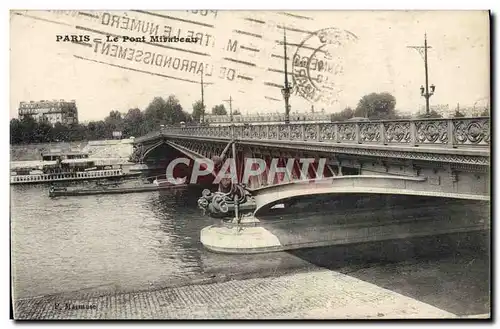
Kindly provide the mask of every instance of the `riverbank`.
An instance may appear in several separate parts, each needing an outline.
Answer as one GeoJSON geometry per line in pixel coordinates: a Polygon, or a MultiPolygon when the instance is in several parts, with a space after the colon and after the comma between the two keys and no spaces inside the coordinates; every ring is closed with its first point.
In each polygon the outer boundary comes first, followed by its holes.
{"type": "Polygon", "coordinates": [[[148,292],[128,293],[88,298],[68,299],[54,296],[19,300],[15,304],[14,318],[21,320],[38,319],[386,319],[411,318],[444,319],[457,318],[457,315],[359,279],[337,272],[323,269],[304,273],[297,273],[274,277],[247,279],[172,287],[148,292]]]}
{"type": "MultiPolygon", "coordinates": [[[[16,319],[38,319],[95,318],[99,319],[122,318],[132,318],[144,313],[126,313],[138,305],[129,305],[125,302],[141,297],[146,305],[170,305],[159,296],[186,296],[189,308],[196,314],[198,308],[217,302],[205,298],[214,294],[207,286],[212,286],[214,290],[221,291],[228,287],[240,291],[242,300],[246,300],[246,292],[256,288],[244,282],[258,282],[265,286],[286,278],[298,278],[326,271],[335,277],[324,280],[317,279],[309,288],[301,287],[302,281],[290,279],[289,291],[273,291],[277,295],[287,296],[292,293],[295,303],[307,302],[311,299],[323,299],[327,297],[297,293],[295,289],[321,289],[331,284],[339,290],[344,282],[353,289],[346,292],[332,291],[330,297],[340,298],[340,303],[345,299],[361,299],[348,304],[366,303],[368,308],[386,308],[386,299],[375,305],[366,301],[372,301],[372,297],[364,295],[366,289],[380,291],[397,299],[403,297],[402,302],[408,299],[434,308],[458,317],[475,317],[490,311],[489,264],[487,253],[476,243],[466,242],[482,238],[474,234],[475,238],[461,238],[458,246],[454,244],[455,238],[442,238],[438,245],[429,238],[422,239],[416,244],[405,241],[394,241],[327,248],[318,248],[299,250],[288,253],[272,253],[263,258],[259,255],[240,255],[248,266],[243,267],[233,258],[223,255],[207,253],[200,260],[202,264],[202,275],[187,274],[176,278],[172,277],[162,282],[151,282],[146,286],[128,284],[124,287],[113,277],[102,281],[97,285],[32,297],[16,298],[16,319]],[[90,303],[99,306],[104,315],[67,312],[61,315],[56,314],[55,304],[64,305],[68,303],[90,303]],[[424,245],[433,250],[435,257],[429,256],[424,245]],[[102,310],[112,307],[114,311],[102,310]],[[386,250],[385,254],[380,254],[380,250],[386,250]],[[197,292],[202,295],[192,297],[197,292]],[[391,252],[392,245],[395,253],[391,252]]],[[[165,313],[154,311],[155,318],[192,318],[186,313],[165,313]]],[[[329,315],[328,310],[307,309],[304,305],[304,311],[329,315]]],[[[304,317],[293,313],[276,313],[276,317],[304,317]]],[[[263,310],[255,310],[255,318],[271,316],[263,310]]],[[[386,316],[403,317],[402,313],[390,313],[386,316]]],[[[423,314],[419,310],[414,317],[423,314]]],[[[268,303],[278,302],[271,298],[268,303]]],[[[233,307],[222,304],[218,307],[233,307]]],[[[232,312],[228,317],[233,318],[232,312]]]]}
{"type": "Polygon", "coordinates": [[[40,161],[42,153],[54,150],[68,151],[70,150],[88,153],[91,158],[112,159],[128,159],[133,150],[133,139],[123,139],[121,140],[108,140],[90,141],[68,142],[29,144],[20,144],[10,145],[10,158],[11,162],[19,162],[40,161]]]}
{"type": "Polygon", "coordinates": [[[414,239],[408,239],[250,255],[227,255],[208,252],[200,243],[200,229],[213,224],[215,220],[201,215],[195,201],[202,191],[197,188],[159,193],[142,193],[131,195],[108,195],[48,199],[45,186],[12,186],[11,190],[12,264],[13,298],[23,303],[31,299],[32,303],[55,300],[89,300],[100,299],[109,304],[111,296],[133,296],[155,291],[182,291],[184,286],[221,283],[246,279],[264,279],[328,269],[372,284],[453,314],[472,315],[487,313],[490,308],[489,233],[460,234],[414,239]]]}

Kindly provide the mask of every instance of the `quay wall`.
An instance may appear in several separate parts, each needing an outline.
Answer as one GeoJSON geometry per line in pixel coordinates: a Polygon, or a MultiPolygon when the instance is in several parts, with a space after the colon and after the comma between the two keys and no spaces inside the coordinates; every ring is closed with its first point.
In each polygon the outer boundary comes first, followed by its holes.
{"type": "Polygon", "coordinates": [[[133,150],[132,141],[128,139],[122,140],[113,140],[91,141],[68,142],[48,143],[24,144],[10,145],[10,161],[36,161],[41,160],[41,153],[49,151],[53,149],[68,150],[76,150],[89,152],[90,157],[109,158],[128,158],[133,150]]]}
{"type": "Polygon", "coordinates": [[[10,149],[11,161],[30,161],[41,160],[41,153],[49,151],[52,149],[59,149],[63,150],[76,149],[80,150],[84,148],[88,143],[84,141],[79,142],[69,142],[47,143],[25,144],[10,145],[10,149]]]}

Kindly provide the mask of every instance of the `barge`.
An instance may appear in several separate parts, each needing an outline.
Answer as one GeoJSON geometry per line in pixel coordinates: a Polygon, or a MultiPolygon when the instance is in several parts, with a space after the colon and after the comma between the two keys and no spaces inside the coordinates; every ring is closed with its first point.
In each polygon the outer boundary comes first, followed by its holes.
{"type": "Polygon", "coordinates": [[[87,195],[110,194],[118,194],[135,193],[179,189],[187,187],[187,185],[182,182],[178,181],[174,184],[165,180],[160,180],[156,179],[151,183],[148,181],[138,180],[124,184],[116,183],[109,183],[105,184],[101,183],[92,188],[72,188],[51,186],[49,189],[49,197],[53,198],[61,196],[80,196],[87,195]]]}
{"type": "Polygon", "coordinates": [[[99,185],[94,188],[75,188],[57,187],[51,186],[49,189],[49,197],[76,196],[94,195],[111,194],[120,194],[135,193],[157,191],[166,190],[179,189],[187,187],[187,184],[161,184],[161,185],[153,183],[142,183],[135,186],[99,185]]]}

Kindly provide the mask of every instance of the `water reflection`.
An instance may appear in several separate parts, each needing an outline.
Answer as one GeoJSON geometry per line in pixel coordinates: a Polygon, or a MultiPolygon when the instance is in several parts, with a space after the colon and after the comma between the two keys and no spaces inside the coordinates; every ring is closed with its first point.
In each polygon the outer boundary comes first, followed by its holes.
{"type": "Polygon", "coordinates": [[[46,186],[12,186],[11,220],[12,224],[12,250],[15,293],[17,297],[23,297],[72,291],[99,289],[122,290],[139,289],[175,278],[199,272],[198,240],[201,227],[208,225],[195,206],[189,208],[190,193],[200,194],[196,191],[169,191],[124,195],[102,195],[48,199],[46,186]]]}
{"type": "Polygon", "coordinates": [[[174,276],[180,278],[191,277],[201,273],[201,262],[199,251],[202,246],[199,242],[199,233],[201,224],[209,225],[212,220],[203,218],[200,212],[193,203],[194,196],[199,194],[199,189],[191,189],[187,188],[170,191],[162,191],[157,194],[151,195],[151,199],[146,206],[159,220],[158,226],[150,228],[158,238],[159,244],[155,251],[158,255],[166,264],[175,261],[178,269],[174,276]]]}

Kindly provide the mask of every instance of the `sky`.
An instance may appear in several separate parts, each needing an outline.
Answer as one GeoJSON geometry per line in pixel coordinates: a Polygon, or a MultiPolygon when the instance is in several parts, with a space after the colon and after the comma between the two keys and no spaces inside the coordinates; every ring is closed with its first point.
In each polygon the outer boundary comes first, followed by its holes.
{"type": "MultiPolygon", "coordinates": [[[[311,85],[322,98],[317,102],[294,94],[290,99],[292,112],[308,112],[312,106],[331,113],[340,111],[347,106],[355,107],[361,96],[374,92],[388,92],[396,96],[396,109],[416,113],[425,102],[418,89],[424,82],[424,61],[420,54],[407,46],[423,46],[425,32],[431,47],[428,51],[429,83],[437,86],[430,103],[466,106],[487,102],[490,88],[489,47],[489,19],[487,11],[306,11],[299,12],[241,11],[197,12],[181,11],[158,12],[114,11],[53,13],[46,11],[12,11],[10,17],[10,89],[10,118],[16,118],[20,101],[63,99],[76,99],[80,121],[101,120],[112,110],[124,112],[133,107],[144,109],[154,97],[175,95],[185,110],[191,112],[193,103],[201,98],[199,64],[206,63],[204,97],[207,110],[232,98],[232,106],[244,114],[284,111],[284,104],[280,89],[284,79],[283,68],[283,45],[278,43],[283,37],[282,25],[287,27],[288,57],[297,56],[309,59],[311,64],[322,61],[342,70],[336,74],[324,72],[322,81],[316,80],[318,72],[311,68],[307,78],[294,83],[303,87],[311,85]],[[193,33],[202,34],[201,44],[177,43],[145,44],[119,41],[115,43],[106,42],[107,35],[150,37],[148,26],[158,26],[157,35],[171,33],[186,37],[193,33]],[[89,35],[91,40],[82,44],[56,41],[56,35],[89,35]],[[146,51],[159,56],[161,65],[150,65],[145,58],[146,51]],[[116,57],[118,46],[129,59],[116,57]],[[147,32],[135,31],[139,22],[147,32]],[[323,43],[321,38],[337,41],[323,43]],[[224,78],[218,77],[225,71],[224,78]]],[[[297,73],[300,69],[289,60],[287,70],[297,73]]]]}

